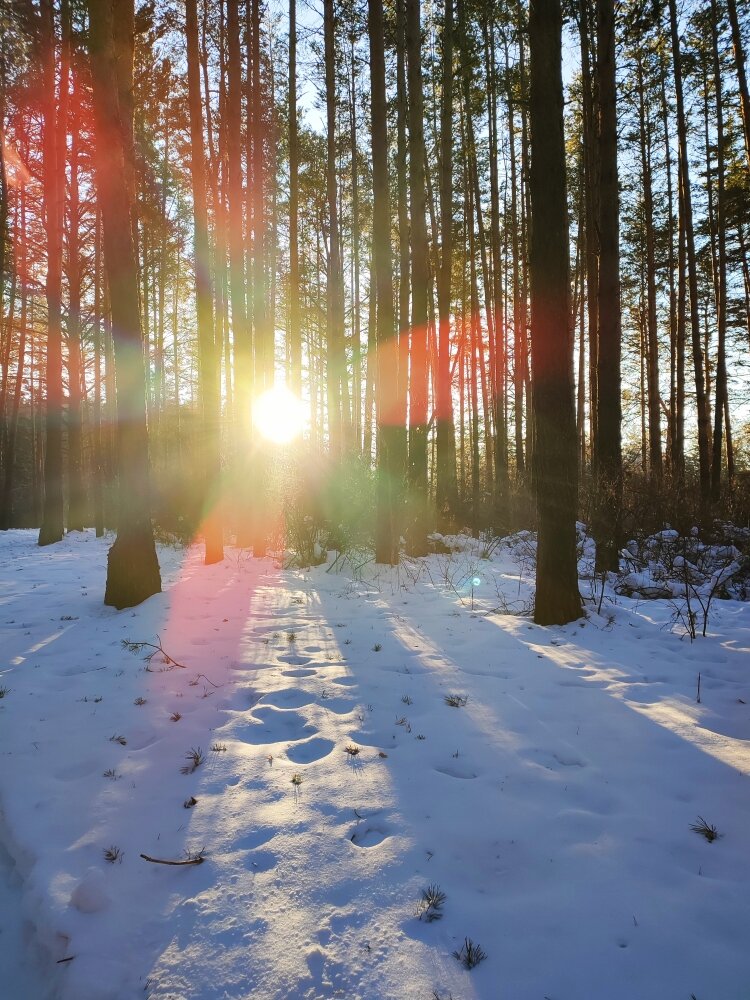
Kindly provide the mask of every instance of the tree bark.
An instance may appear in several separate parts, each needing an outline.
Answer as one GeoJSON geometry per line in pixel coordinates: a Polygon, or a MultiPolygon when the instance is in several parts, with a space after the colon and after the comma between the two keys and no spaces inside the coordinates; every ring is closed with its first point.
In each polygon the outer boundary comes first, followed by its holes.
{"type": "MultiPolygon", "coordinates": [[[[738,81],[745,148],[748,166],[750,170],[750,93],[748,89],[746,70],[746,59],[737,12],[736,0],[727,0],[727,8],[731,29],[734,55],[738,81]]],[[[714,14],[714,24],[716,16],[714,14]]]]}
{"type": "Polygon", "coordinates": [[[56,50],[53,0],[42,0],[40,33],[43,85],[43,180],[45,224],[47,244],[47,271],[45,289],[48,310],[46,376],[46,400],[43,515],[38,541],[41,546],[60,541],[64,532],[63,519],[62,409],[63,399],[62,374],[62,256],[66,119],[67,115],[67,53],[61,56],[61,82],[59,108],[55,88],[55,60],[56,50]]]}
{"type": "Polygon", "coordinates": [[[691,335],[696,393],[698,432],[700,489],[702,501],[708,500],[710,493],[710,471],[709,438],[710,423],[700,331],[700,321],[697,272],[687,137],[687,125],[684,105],[682,67],[676,5],[676,0],[669,0],[670,22],[677,118],[679,167],[680,214],[686,257],[690,305],[691,335]]]}
{"type": "Polygon", "coordinates": [[[538,624],[560,624],[577,619],[581,613],[576,557],[577,478],[572,329],[570,323],[568,270],[569,263],[561,56],[562,15],[559,0],[531,0],[530,12],[531,97],[530,106],[532,156],[530,177],[532,212],[530,259],[531,276],[534,467],[538,520],[535,620],[538,624]]]}
{"type": "Polygon", "coordinates": [[[289,205],[289,248],[290,260],[289,283],[289,326],[290,384],[293,391],[300,394],[302,386],[302,341],[300,315],[300,278],[298,224],[299,202],[299,154],[297,108],[297,51],[296,0],[289,0],[289,102],[288,110],[289,126],[289,164],[290,182],[289,205]]]}
{"type": "Polygon", "coordinates": [[[446,0],[442,40],[442,79],[440,145],[440,169],[441,253],[437,285],[438,311],[438,352],[436,390],[436,501],[439,531],[448,531],[452,526],[457,511],[456,450],[450,355],[450,327],[453,251],[453,22],[453,0],[446,0]]]}
{"type": "Polygon", "coordinates": [[[650,116],[647,108],[642,63],[639,57],[638,66],[639,116],[640,128],[641,166],[643,187],[646,258],[647,334],[646,372],[648,407],[649,474],[655,484],[661,483],[662,474],[661,417],[659,382],[659,366],[655,245],[650,116]]]}
{"type": "Polygon", "coordinates": [[[409,139],[409,191],[411,234],[411,343],[409,397],[409,501],[410,513],[407,538],[410,555],[426,555],[428,526],[428,465],[427,458],[428,364],[427,341],[429,268],[426,217],[425,145],[424,138],[424,109],[422,85],[420,0],[405,0],[409,139]]]}
{"type": "Polygon", "coordinates": [[[118,535],[109,551],[105,604],[119,608],[135,606],[162,588],[150,517],[148,442],[144,348],[139,308],[137,266],[132,223],[132,162],[128,163],[132,152],[132,101],[129,94],[123,94],[119,83],[128,77],[127,67],[132,68],[134,48],[133,0],[88,0],[90,25],[89,42],[91,58],[96,127],[97,189],[102,215],[105,263],[108,277],[116,365],[119,492],[118,535]]]}
{"type": "Polygon", "coordinates": [[[716,112],[717,186],[717,261],[716,292],[717,348],[714,403],[715,407],[712,447],[711,494],[713,500],[718,502],[721,492],[724,413],[728,403],[727,390],[726,344],[727,324],[727,257],[726,238],[725,145],[721,68],[719,51],[718,26],[720,18],[716,0],[711,0],[713,64],[716,112]]]}
{"type": "Polygon", "coordinates": [[[377,498],[375,556],[376,562],[394,565],[399,562],[399,540],[398,505],[401,470],[398,460],[398,446],[394,438],[398,409],[394,404],[397,385],[394,369],[397,351],[390,230],[390,207],[383,11],[381,0],[368,0],[369,23],[373,183],[373,266],[375,289],[377,368],[375,382],[375,396],[377,431],[377,498]]]}
{"type": "Polygon", "coordinates": [[[617,157],[616,85],[614,13],[614,0],[597,0],[597,88],[599,119],[599,203],[598,225],[599,245],[597,388],[597,420],[595,444],[595,472],[596,506],[595,528],[597,569],[617,572],[619,565],[620,524],[622,499],[621,408],[621,317],[619,263],[619,195],[617,157]]]}
{"type": "Polygon", "coordinates": [[[328,331],[327,357],[329,449],[336,462],[343,457],[347,425],[345,391],[347,385],[346,358],[344,340],[344,311],[343,274],[341,261],[336,169],[336,95],[335,74],[336,62],[334,8],[334,0],[324,0],[324,28],[327,140],[326,185],[329,231],[327,289],[328,331]]]}
{"type": "Polygon", "coordinates": [[[196,306],[198,329],[202,419],[202,446],[200,450],[203,472],[203,510],[202,525],[205,541],[205,563],[210,564],[223,560],[223,529],[218,505],[221,470],[220,447],[220,399],[218,358],[216,350],[210,265],[211,256],[208,225],[202,102],[201,97],[198,35],[197,0],[185,0],[188,86],[191,144],[191,172],[194,214],[194,252],[196,306]]]}

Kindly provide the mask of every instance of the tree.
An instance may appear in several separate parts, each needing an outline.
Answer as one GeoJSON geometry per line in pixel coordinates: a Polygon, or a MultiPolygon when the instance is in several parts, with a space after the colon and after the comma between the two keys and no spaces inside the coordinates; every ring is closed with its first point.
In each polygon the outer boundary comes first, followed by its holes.
{"type": "Polygon", "coordinates": [[[219,374],[215,343],[210,266],[210,254],[207,209],[202,106],[200,88],[197,7],[197,0],[186,0],[186,37],[191,146],[191,169],[194,215],[194,256],[196,305],[200,354],[203,445],[201,452],[205,486],[204,509],[205,560],[207,565],[223,560],[223,536],[222,525],[217,508],[217,493],[221,471],[220,446],[220,417],[219,374]]]}
{"type": "Polygon", "coordinates": [[[621,316],[619,259],[619,189],[618,185],[614,0],[597,0],[597,90],[599,117],[599,210],[598,226],[599,248],[597,387],[597,413],[594,449],[597,497],[595,533],[597,544],[597,569],[615,571],[619,570],[620,512],[622,502],[621,405],[621,316]]]}
{"type": "Polygon", "coordinates": [[[446,0],[442,38],[442,83],[440,133],[440,169],[441,253],[437,290],[439,320],[436,395],[436,502],[440,531],[451,528],[458,506],[456,475],[456,452],[450,352],[450,328],[453,252],[453,61],[454,57],[453,36],[453,0],[446,0]]]}
{"type": "Polygon", "coordinates": [[[397,564],[399,560],[399,528],[397,514],[400,470],[396,432],[397,408],[393,405],[397,379],[394,367],[397,362],[397,346],[394,311],[394,297],[390,234],[390,197],[389,192],[383,11],[381,0],[368,0],[369,20],[372,134],[373,184],[373,267],[375,284],[377,369],[375,381],[378,461],[377,470],[377,519],[375,545],[375,559],[377,563],[397,564]]]}
{"type": "Polygon", "coordinates": [[[162,589],[150,515],[149,465],[144,348],[138,293],[138,277],[133,224],[132,104],[131,100],[134,44],[134,0],[88,0],[90,27],[89,39],[96,128],[97,193],[102,215],[105,266],[107,274],[117,374],[118,523],[117,538],[109,551],[105,603],[119,609],[136,605],[162,589]]]}
{"type": "Polygon", "coordinates": [[[62,412],[63,397],[62,376],[62,256],[66,118],[69,58],[66,51],[61,61],[60,107],[58,112],[55,87],[56,50],[53,0],[42,0],[40,37],[42,63],[44,154],[43,165],[45,220],[47,243],[47,272],[45,288],[48,312],[46,382],[46,400],[43,519],[39,534],[39,546],[58,542],[63,536],[63,497],[62,412]]]}
{"type": "Polygon", "coordinates": [[[710,415],[706,389],[700,327],[700,309],[694,231],[693,209],[689,163],[687,124],[684,102],[683,78],[676,4],[676,0],[669,0],[670,27],[676,102],[678,141],[679,188],[680,222],[686,257],[690,306],[691,335],[696,395],[698,433],[699,468],[701,499],[708,500],[710,493],[710,462],[709,449],[710,415]]]}
{"type": "Polygon", "coordinates": [[[429,275],[428,243],[426,221],[426,196],[424,118],[421,45],[420,0],[405,0],[409,139],[409,191],[411,238],[411,304],[409,408],[409,478],[411,514],[407,540],[411,555],[424,555],[427,550],[428,515],[427,411],[428,407],[428,354],[427,343],[429,275]]]}
{"type": "Polygon", "coordinates": [[[577,453],[573,375],[573,342],[569,307],[568,238],[561,60],[562,15],[559,0],[531,0],[529,25],[531,74],[530,105],[531,151],[530,187],[532,214],[530,255],[532,351],[532,417],[534,424],[534,474],[538,519],[535,621],[539,624],[563,624],[581,616],[576,557],[577,453]]]}
{"type": "Polygon", "coordinates": [[[298,232],[299,228],[299,149],[297,111],[297,49],[296,0],[289,0],[289,89],[288,106],[289,128],[289,168],[290,182],[289,205],[289,338],[291,387],[296,393],[300,393],[302,385],[302,336],[300,322],[300,273],[298,232]]]}

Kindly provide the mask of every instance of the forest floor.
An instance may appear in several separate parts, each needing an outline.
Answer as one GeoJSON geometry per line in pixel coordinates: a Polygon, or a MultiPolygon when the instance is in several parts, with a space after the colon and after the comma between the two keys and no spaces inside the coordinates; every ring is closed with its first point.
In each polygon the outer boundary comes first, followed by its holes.
{"type": "Polygon", "coordinates": [[[0,864],[0,971],[3,1000],[213,1000],[347,998],[430,1000],[746,1000],[750,993],[750,793],[750,604],[717,600],[705,639],[680,635],[674,602],[606,596],[600,610],[565,628],[539,628],[519,612],[529,605],[533,570],[520,550],[500,545],[483,560],[479,544],[463,538],[462,550],[408,563],[396,570],[348,564],[290,571],[230,549],[224,563],[205,568],[200,547],[160,549],[165,591],[136,609],[117,612],[102,605],[108,541],[87,532],[40,550],[33,531],[0,534],[0,841],[10,857],[0,864]],[[175,664],[128,649],[124,641],[160,643],[175,664]],[[467,941],[487,954],[474,969],[464,968],[467,941]],[[720,834],[713,843],[691,828],[701,816],[720,834]],[[203,861],[177,867],[148,862],[142,856],[164,860],[203,861]],[[423,901],[429,886],[445,895],[423,901]]]}

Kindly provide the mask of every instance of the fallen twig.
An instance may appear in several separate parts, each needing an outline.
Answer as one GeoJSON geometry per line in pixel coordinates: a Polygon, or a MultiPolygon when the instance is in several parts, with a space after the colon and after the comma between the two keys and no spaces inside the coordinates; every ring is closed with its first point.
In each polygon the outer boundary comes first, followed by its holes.
{"type": "Polygon", "coordinates": [[[220,688],[224,686],[224,684],[217,684],[212,681],[204,674],[198,674],[197,676],[204,679],[216,689],[220,688]]]}
{"type": "Polygon", "coordinates": [[[195,857],[183,860],[167,860],[154,858],[142,853],[141,852],[140,857],[148,862],[165,865],[174,866],[178,866],[197,865],[203,863],[204,859],[202,853],[195,857]]]}
{"type": "Polygon", "coordinates": [[[151,652],[146,652],[143,658],[147,665],[146,669],[150,670],[151,659],[158,654],[161,655],[165,664],[169,667],[176,667],[186,669],[186,665],[178,662],[165,651],[162,645],[160,636],[156,634],[157,644],[141,641],[133,641],[125,639],[121,641],[122,647],[134,653],[140,653],[147,649],[151,652]]]}

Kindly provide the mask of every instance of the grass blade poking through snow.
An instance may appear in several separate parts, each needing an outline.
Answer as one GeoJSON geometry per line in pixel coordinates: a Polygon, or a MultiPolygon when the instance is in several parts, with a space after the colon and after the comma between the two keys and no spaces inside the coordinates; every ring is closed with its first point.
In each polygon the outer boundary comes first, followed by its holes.
{"type": "Polygon", "coordinates": [[[416,915],[419,919],[429,923],[441,919],[443,915],[442,911],[442,907],[447,897],[437,884],[432,884],[422,891],[422,897],[417,906],[416,915]]]}
{"type": "Polygon", "coordinates": [[[468,970],[472,969],[487,957],[486,954],[479,944],[474,942],[467,936],[461,949],[453,952],[454,957],[468,970]]]}

